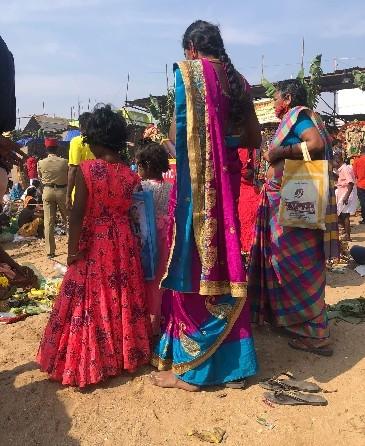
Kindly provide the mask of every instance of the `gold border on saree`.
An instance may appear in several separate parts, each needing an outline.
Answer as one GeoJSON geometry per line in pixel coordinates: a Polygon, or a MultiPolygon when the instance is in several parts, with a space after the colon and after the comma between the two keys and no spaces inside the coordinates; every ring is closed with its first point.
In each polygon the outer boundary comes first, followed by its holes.
{"type": "Polygon", "coordinates": [[[240,314],[245,304],[246,299],[237,299],[229,316],[226,326],[221,334],[217,338],[215,342],[199,357],[188,362],[175,364],[169,359],[164,359],[155,354],[152,357],[151,364],[159,370],[162,371],[171,369],[174,374],[181,375],[199,366],[215,353],[221,345],[232,329],[240,314]]]}

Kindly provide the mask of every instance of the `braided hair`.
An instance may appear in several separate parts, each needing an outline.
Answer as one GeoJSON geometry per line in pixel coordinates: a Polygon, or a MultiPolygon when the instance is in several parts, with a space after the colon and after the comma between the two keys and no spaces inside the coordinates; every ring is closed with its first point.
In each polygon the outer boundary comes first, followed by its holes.
{"type": "Polygon", "coordinates": [[[231,104],[231,118],[234,124],[242,124],[248,112],[252,106],[250,95],[246,91],[244,87],[244,81],[242,77],[235,68],[225,49],[224,44],[219,27],[206,21],[198,20],[191,24],[184,33],[182,45],[184,50],[189,50],[193,48],[203,54],[212,56],[218,59],[223,63],[227,77],[229,88],[229,92],[231,104]]]}

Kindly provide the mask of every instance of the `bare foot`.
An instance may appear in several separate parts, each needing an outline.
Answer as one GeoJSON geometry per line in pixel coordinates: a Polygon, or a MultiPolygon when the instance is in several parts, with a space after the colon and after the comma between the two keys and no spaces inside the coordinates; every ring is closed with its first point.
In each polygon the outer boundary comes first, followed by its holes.
{"type": "Polygon", "coordinates": [[[191,392],[195,392],[201,389],[197,386],[192,385],[181,380],[171,371],[162,371],[160,372],[152,372],[150,375],[150,379],[152,384],[163,388],[178,388],[187,391],[191,392]]]}

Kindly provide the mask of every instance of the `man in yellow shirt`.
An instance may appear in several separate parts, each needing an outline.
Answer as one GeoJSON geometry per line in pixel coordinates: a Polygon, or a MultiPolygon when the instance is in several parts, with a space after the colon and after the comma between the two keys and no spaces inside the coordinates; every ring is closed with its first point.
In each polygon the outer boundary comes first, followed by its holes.
{"type": "Polygon", "coordinates": [[[79,118],[79,124],[81,135],[73,138],[70,143],[69,154],[69,168],[67,190],[67,198],[66,203],[69,210],[72,208],[76,178],[77,171],[81,162],[95,158],[93,154],[90,149],[89,145],[83,143],[82,135],[83,135],[87,122],[91,113],[87,112],[81,114],[79,118]]]}

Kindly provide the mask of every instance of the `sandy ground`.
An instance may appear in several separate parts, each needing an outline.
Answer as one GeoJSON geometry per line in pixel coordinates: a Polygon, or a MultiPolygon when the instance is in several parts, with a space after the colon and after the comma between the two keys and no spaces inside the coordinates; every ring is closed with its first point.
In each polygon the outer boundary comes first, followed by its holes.
{"type": "MultiPolygon", "coordinates": [[[[330,358],[319,357],[289,349],[286,338],[274,333],[267,328],[254,331],[261,370],[258,376],[251,380],[249,388],[243,391],[218,388],[195,394],[175,390],[154,388],[149,382],[148,374],[151,369],[147,367],[137,375],[119,377],[83,392],[48,381],[45,375],[38,371],[34,359],[47,315],[40,315],[12,325],[0,325],[0,445],[27,446],[105,445],[148,446],[167,445],[175,446],[204,445],[200,440],[186,436],[191,429],[208,430],[218,426],[226,431],[225,446],[251,445],[272,446],[289,444],[294,446],[365,445],[365,324],[353,325],[344,322],[332,323],[332,337],[336,353],[330,358]],[[263,402],[263,390],[256,384],[260,379],[284,371],[289,371],[299,378],[313,380],[332,393],[325,394],[329,402],[327,407],[298,407],[279,406],[272,408],[263,402]],[[262,417],[276,426],[270,430],[257,423],[257,417],[262,417]]],[[[365,295],[365,280],[352,270],[348,270],[345,275],[328,273],[327,301],[332,304],[344,298],[365,295]]],[[[20,262],[32,262],[47,276],[53,275],[53,264],[45,258],[42,242],[33,242],[28,245],[8,246],[8,251],[20,262]]],[[[354,242],[365,245],[364,227],[354,226],[354,242]]],[[[59,261],[65,261],[66,239],[61,237],[58,242],[59,261]]]]}

